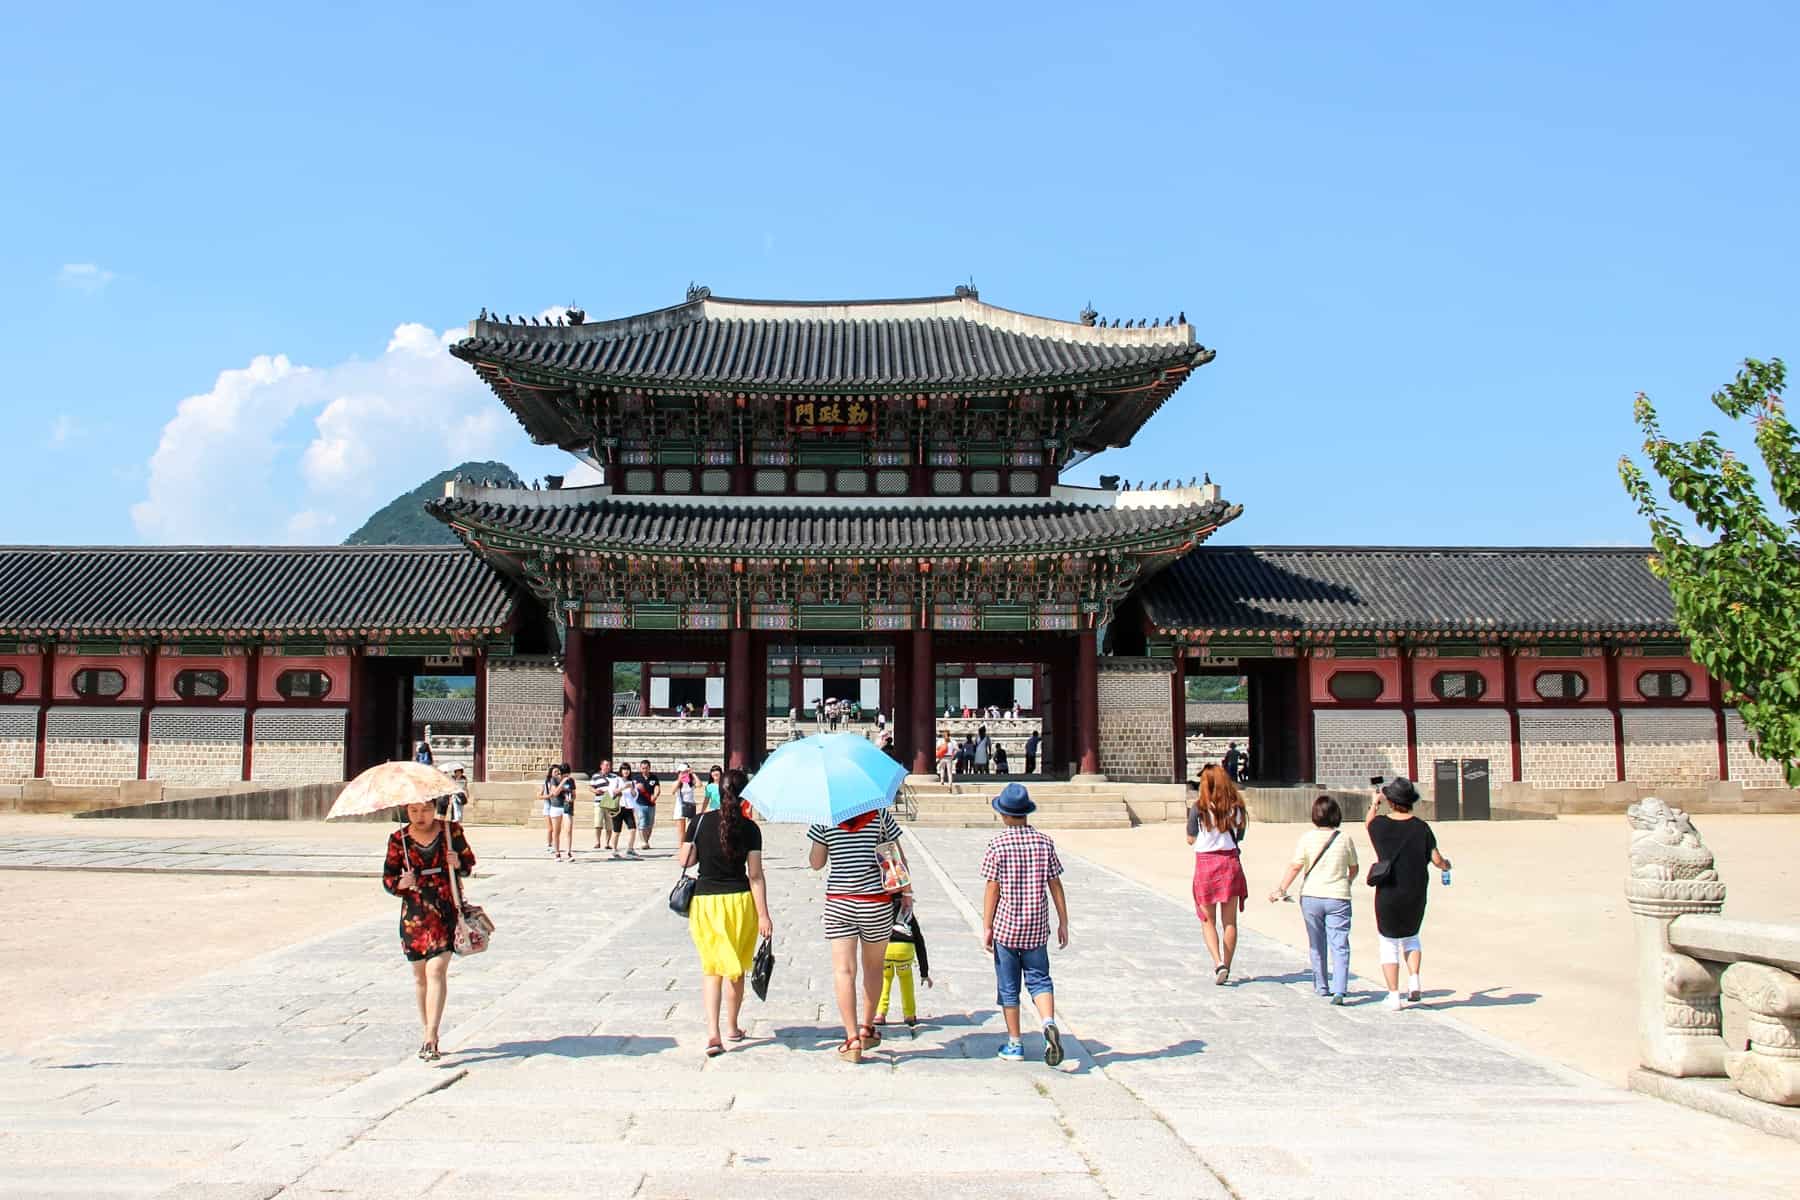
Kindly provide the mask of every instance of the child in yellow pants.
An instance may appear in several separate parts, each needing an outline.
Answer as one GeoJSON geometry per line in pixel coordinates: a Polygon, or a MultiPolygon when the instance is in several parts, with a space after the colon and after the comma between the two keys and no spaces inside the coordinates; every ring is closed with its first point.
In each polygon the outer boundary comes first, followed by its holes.
{"type": "MultiPolygon", "coordinates": [[[[928,987],[932,986],[926,946],[914,913],[907,911],[904,916],[897,917],[884,959],[883,984],[876,1015],[876,1025],[885,1025],[893,986],[898,980],[903,1017],[909,1029],[917,1025],[913,969],[916,960],[920,976],[928,987]]],[[[902,909],[897,903],[896,912],[902,909]]]]}

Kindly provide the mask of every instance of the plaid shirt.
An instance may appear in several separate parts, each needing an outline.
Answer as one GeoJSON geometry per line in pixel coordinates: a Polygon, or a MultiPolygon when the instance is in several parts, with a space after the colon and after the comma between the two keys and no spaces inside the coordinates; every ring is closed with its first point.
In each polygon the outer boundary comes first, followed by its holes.
{"type": "Polygon", "coordinates": [[[994,920],[994,943],[1013,949],[1031,949],[1047,945],[1050,931],[1047,884],[1064,872],[1051,838],[1030,825],[1007,828],[989,842],[981,866],[982,879],[998,882],[1000,892],[994,920]]]}

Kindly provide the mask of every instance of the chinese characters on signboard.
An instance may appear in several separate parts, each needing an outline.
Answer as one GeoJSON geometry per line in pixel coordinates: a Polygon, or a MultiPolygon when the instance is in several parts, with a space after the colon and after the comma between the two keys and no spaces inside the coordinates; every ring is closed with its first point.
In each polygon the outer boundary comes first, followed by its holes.
{"type": "Polygon", "coordinates": [[[787,430],[796,433],[863,433],[875,431],[875,409],[872,403],[864,399],[821,398],[817,399],[789,399],[787,413],[787,430]]]}

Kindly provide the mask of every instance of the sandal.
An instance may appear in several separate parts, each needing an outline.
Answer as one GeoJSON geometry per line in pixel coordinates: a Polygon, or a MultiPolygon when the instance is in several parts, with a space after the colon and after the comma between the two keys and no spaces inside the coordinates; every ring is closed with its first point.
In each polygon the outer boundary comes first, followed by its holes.
{"type": "Polygon", "coordinates": [[[847,1039],[837,1049],[837,1055],[841,1061],[856,1064],[861,1062],[863,1049],[860,1039],[847,1039]]]}
{"type": "Polygon", "coordinates": [[[1222,964],[1215,967],[1215,985],[1223,985],[1229,977],[1230,967],[1222,964]]]}
{"type": "Polygon", "coordinates": [[[730,1041],[734,1043],[741,1043],[747,1039],[747,1033],[740,1029],[730,1031],[727,1036],[730,1041]]]}
{"type": "Polygon", "coordinates": [[[441,1054],[436,1043],[432,1042],[425,1045],[420,1052],[420,1056],[423,1061],[430,1062],[435,1062],[441,1060],[441,1054]]]}
{"type": "Polygon", "coordinates": [[[867,1048],[873,1048],[881,1044],[882,1038],[881,1032],[871,1025],[864,1025],[859,1032],[859,1039],[867,1048]]]}
{"type": "Polygon", "coordinates": [[[715,1058],[721,1056],[725,1051],[723,1045],[718,1041],[709,1041],[706,1046],[705,1053],[707,1058],[715,1058]]]}

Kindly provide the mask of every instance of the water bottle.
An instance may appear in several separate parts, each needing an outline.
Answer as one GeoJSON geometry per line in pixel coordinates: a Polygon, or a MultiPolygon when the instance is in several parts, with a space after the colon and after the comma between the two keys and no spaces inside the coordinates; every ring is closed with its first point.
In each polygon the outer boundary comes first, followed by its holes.
{"type": "Polygon", "coordinates": [[[1451,871],[1448,869],[1443,869],[1441,877],[1441,882],[1443,886],[1451,886],[1451,871]]]}

